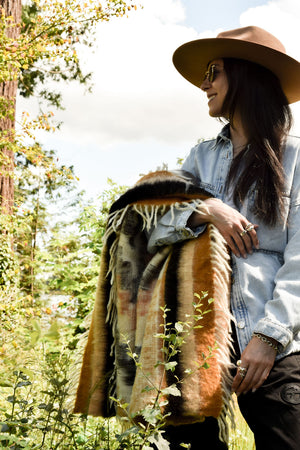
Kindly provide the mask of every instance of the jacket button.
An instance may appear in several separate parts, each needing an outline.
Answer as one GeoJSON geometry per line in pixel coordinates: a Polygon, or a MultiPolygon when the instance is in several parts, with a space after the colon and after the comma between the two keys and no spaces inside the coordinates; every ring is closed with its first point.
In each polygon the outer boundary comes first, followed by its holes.
{"type": "Polygon", "coordinates": [[[237,323],[237,327],[240,329],[243,329],[245,327],[245,323],[242,319],[242,321],[240,321],[237,323]]]}

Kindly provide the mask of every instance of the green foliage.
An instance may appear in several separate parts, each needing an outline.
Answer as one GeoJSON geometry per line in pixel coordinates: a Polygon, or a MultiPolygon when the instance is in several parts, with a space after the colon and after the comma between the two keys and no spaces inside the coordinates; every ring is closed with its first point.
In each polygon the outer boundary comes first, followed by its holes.
{"type": "MultiPolygon", "coordinates": [[[[62,94],[52,90],[53,82],[63,81],[67,82],[75,80],[87,87],[91,74],[84,74],[77,54],[78,46],[93,44],[93,37],[98,23],[108,21],[114,17],[122,17],[127,15],[131,9],[137,9],[131,0],[107,0],[103,5],[97,0],[63,0],[31,0],[24,2],[21,24],[17,23],[4,6],[0,10],[0,83],[5,83],[7,87],[0,98],[0,177],[14,179],[14,167],[13,154],[22,153],[28,158],[28,153],[36,153],[36,146],[35,129],[42,129],[48,131],[54,131],[60,124],[53,125],[53,113],[48,110],[49,106],[62,107],[62,94]],[[15,117],[16,89],[17,83],[22,96],[27,97],[35,95],[39,102],[40,112],[37,118],[30,118],[29,113],[23,113],[17,132],[14,127],[15,117]],[[33,141],[32,147],[27,143],[33,141]]],[[[2,192],[1,204],[5,213],[11,213],[11,206],[13,202],[12,182],[8,192],[2,192]]]]}
{"type": "Polygon", "coordinates": [[[231,430],[231,433],[229,439],[229,450],[255,450],[255,446],[254,437],[247,424],[241,414],[238,407],[237,402],[236,403],[235,411],[236,417],[236,428],[231,430]]]}
{"type": "MultiPolygon", "coordinates": [[[[144,419],[144,424],[135,424],[135,418],[131,418],[131,427],[125,431],[119,425],[115,425],[113,420],[93,419],[71,413],[69,403],[71,388],[71,374],[73,373],[74,353],[68,349],[66,345],[68,337],[65,333],[65,327],[60,326],[53,318],[47,316],[45,311],[39,322],[36,316],[35,320],[23,316],[24,327],[19,329],[18,338],[14,343],[6,341],[6,348],[2,347],[4,364],[9,359],[13,359],[11,370],[2,375],[0,381],[0,422],[1,426],[0,437],[0,448],[10,448],[19,449],[23,448],[34,449],[38,448],[81,449],[149,449],[151,443],[155,443],[160,450],[167,449],[167,444],[160,429],[165,417],[160,409],[162,403],[161,399],[152,407],[147,407],[139,414],[144,419]],[[22,341],[22,347],[21,352],[19,346],[22,341]]],[[[18,326],[20,323],[20,309],[16,303],[10,316],[10,324],[18,326]]],[[[177,387],[173,386],[168,389],[162,390],[159,395],[178,395],[177,387]]],[[[30,302],[29,296],[21,300],[30,302]]],[[[166,363],[166,371],[170,369],[166,363]]],[[[13,329],[12,325],[8,333],[13,329]]],[[[122,409],[127,406],[121,405],[122,409]]]]}
{"type": "Polygon", "coordinates": [[[108,449],[119,448],[112,443],[118,439],[110,436],[107,421],[101,418],[97,419],[90,419],[86,417],[72,414],[68,404],[70,385],[68,375],[70,363],[70,355],[60,347],[60,351],[55,351],[47,346],[40,343],[34,350],[39,353],[33,361],[31,370],[14,370],[12,376],[7,380],[2,379],[0,383],[2,398],[0,402],[0,448],[27,449],[53,448],[66,449],[108,449]]]}
{"type": "MultiPolygon", "coordinates": [[[[70,409],[70,402],[72,390],[72,378],[77,350],[70,349],[69,341],[72,330],[65,317],[60,318],[59,310],[55,312],[33,299],[30,295],[19,297],[16,292],[9,298],[4,291],[1,295],[0,307],[2,320],[2,329],[0,345],[0,362],[5,369],[0,375],[0,448],[24,449],[52,449],[119,450],[124,449],[149,450],[154,443],[161,450],[168,448],[162,429],[166,417],[163,412],[167,396],[173,395],[177,396],[180,392],[177,385],[182,381],[178,379],[172,386],[165,389],[154,385],[148,380],[148,389],[157,392],[155,405],[148,406],[135,417],[126,416],[129,426],[124,432],[124,427],[113,419],[92,418],[81,415],[73,415],[70,409]]],[[[167,371],[174,371],[173,357],[179,351],[187,335],[209,309],[202,311],[201,295],[195,302],[195,314],[185,322],[178,322],[172,327],[167,321],[167,310],[162,311],[165,319],[162,333],[156,337],[162,339],[165,356],[165,362],[157,362],[167,371]]],[[[230,449],[252,449],[246,446],[250,442],[245,434],[236,432],[232,437],[230,449]],[[243,442],[243,447],[238,446],[243,442]]],[[[203,355],[202,367],[207,368],[206,364],[213,352],[209,350],[207,355],[203,355]]],[[[139,364],[137,355],[132,354],[139,370],[143,370],[139,364]]],[[[121,404],[118,399],[114,400],[125,410],[127,405],[121,404]]]]}
{"type": "MultiPolygon", "coordinates": [[[[92,36],[94,30],[91,26],[88,16],[86,21],[76,22],[72,19],[72,11],[66,9],[67,14],[65,14],[64,21],[60,18],[50,20],[50,24],[44,25],[45,31],[39,30],[40,37],[51,41],[54,39],[55,44],[60,46],[67,42],[70,50],[67,54],[67,56],[53,62],[47,55],[42,56],[38,53],[36,57],[33,56],[27,63],[22,65],[20,69],[19,84],[20,95],[24,97],[29,97],[36,94],[40,100],[43,99],[49,104],[62,109],[62,96],[61,92],[54,92],[42,87],[50,80],[59,81],[75,80],[82,84],[86,84],[91,78],[91,73],[83,74],[77,54],[76,49],[80,40],[86,45],[91,46],[93,41],[92,36]],[[39,63],[42,57],[43,65],[39,63]],[[71,50],[74,54],[71,58],[71,50]],[[88,35],[91,35],[89,40],[88,35]]],[[[33,1],[22,6],[22,34],[31,34],[45,14],[50,13],[37,2],[33,1]]],[[[54,6],[52,14],[58,11],[54,6]]],[[[71,10],[75,6],[71,3],[71,10]]]]}
{"type": "Polygon", "coordinates": [[[0,236],[0,289],[8,290],[12,286],[18,285],[19,279],[19,267],[14,253],[12,249],[11,240],[11,236],[4,234],[0,236]]]}
{"type": "Polygon", "coordinates": [[[85,85],[91,77],[91,73],[84,74],[81,69],[80,61],[77,55],[78,44],[92,46],[96,23],[107,21],[114,17],[121,17],[128,14],[131,9],[136,9],[135,4],[130,0],[109,0],[102,5],[98,1],[70,0],[61,1],[53,0],[31,0],[24,3],[22,9],[22,20],[20,33],[16,33],[17,27],[12,17],[4,15],[4,9],[1,10],[0,19],[0,82],[18,79],[21,96],[28,97],[34,95],[57,107],[61,107],[61,93],[52,92],[42,86],[49,81],[59,81],[76,80],[85,85]]]}
{"type": "MultiPolygon", "coordinates": [[[[49,222],[55,214],[59,214],[55,205],[59,204],[62,210],[67,209],[71,202],[64,201],[62,197],[72,198],[77,186],[72,167],[68,168],[57,164],[55,152],[51,151],[34,155],[39,160],[32,162],[32,158],[19,153],[16,155],[17,167],[15,173],[15,200],[17,207],[14,217],[15,226],[14,237],[15,254],[19,261],[21,277],[20,281],[22,290],[34,297],[40,295],[44,290],[45,279],[40,274],[44,272],[43,263],[43,250],[49,237],[49,222]]],[[[76,192],[76,197],[80,198],[81,193],[76,192]]]]}
{"type": "Polygon", "coordinates": [[[6,293],[0,291],[0,306],[2,331],[0,337],[0,362],[2,369],[0,373],[0,449],[28,449],[49,448],[70,449],[113,449],[119,447],[111,445],[118,440],[113,434],[119,432],[119,428],[113,421],[107,421],[102,418],[95,419],[72,414],[70,407],[72,373],[75,353],[68,349],[69,331],[65,321],[60,319],[57,314],[49,313],[48,308],[36,303],[30,296],[18,297],[17,291],[9,299],[6,293]]]}
{"type": "Polygon", "coordinates": [[[81,205],[80,215],[74,219],[76,225],[73,229],[68,231],[66,224],[58,223],[54,226],[52,237],[50,238],[46,248],[47,252],[47,259],[44,266],[48,272],[48,288],[49,292],[59,292],[69,296],[76,307],[76,317],[82,320],[87,314],[91,310],[95,295],[99,270],[101,252],[109,209],[113,201],[117,199],[125,190],[126,186],[119,186],[111,180],[108,180],[109,188],[102,193],[98,199],[97,203],[90,203],[86,205],[81,205]]]}

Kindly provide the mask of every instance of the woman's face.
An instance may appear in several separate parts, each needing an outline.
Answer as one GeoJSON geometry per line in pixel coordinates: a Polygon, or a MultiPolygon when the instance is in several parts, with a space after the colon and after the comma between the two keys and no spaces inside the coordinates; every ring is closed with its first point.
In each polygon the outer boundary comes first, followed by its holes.
{"type": "Polygon", "coordinates": [[[205,79],[200,87],[206,94],[208,99],[209,115],[213,117],[225,117],[226,113],[223,109],[223,105],[228,89],[228,82],[226,74],[224,68],[224,64],[223,59],[217,59],[210,62],[206,74],[205,79]]]}

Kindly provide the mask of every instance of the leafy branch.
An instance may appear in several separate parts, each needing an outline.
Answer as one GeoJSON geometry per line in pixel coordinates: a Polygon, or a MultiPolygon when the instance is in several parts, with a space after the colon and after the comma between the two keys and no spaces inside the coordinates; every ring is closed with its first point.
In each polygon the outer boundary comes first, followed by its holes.
{"type": "MultiPolygon", "coordinates": [[[[162,346],[161,350],[165,360],[156,362],[155,367],[162,366],[163,370],[158,385],[155,385],[148,374],[144,372],[142,365],[139,360],[139,355],[131,350],[130,341],[125,340],[128,349],[127,354],[134,362],[137,370],[141,371],[143,376],[148,384],[141,393],[155,390],[156,394],[153,402],[133,415],[129,414],[127,409],[129,405],[116,398],[110,397],[123,412],[126,419],[131,425],[124,436],[122,433],[122,439],[126,439],[133,434],[140,436],[134,447],[139,450],[147,450],[153,448],[146,445],[154,442],[159,450],[165,450],[169,448],[168,442],[163,437],[163,428],[170,413],[163,413],[168,403],[168,396],[181,396],[179,385],[184,382],[175,375],[175,382],[164,388],[163,386],[167,371],[174,373],[178,364],[174,357],[180,353],[187,337],[196,329],[202,327],[201,322],[203,316],[211,312],[209,306],[214,300],[211,298],[207,300],[207,305],[203,311],[203,299],[207,297],[207,293],[203,292],[200,294],[194,294],[197,301],[193,302],[194,314],[186,317],[186,321],[179,321],[174,324],[167,321],[170,310],[166,307],[161,307],[163,322],[161,326],[163,329],[162,333],[155,334],[154,337],[162,341],[162,346]]],[[[209,359],[214,356],[214,351],[218,349],[216,344],[214,348],[208,347],[208,354],[202,354],[203,363],[195,363],[195,368],[189,368],[184,371],[188,377],[201,368],[209,369],[209,359]]],[[[188,444],[182,444],[183,447],[189,448],[188,444]]]]}

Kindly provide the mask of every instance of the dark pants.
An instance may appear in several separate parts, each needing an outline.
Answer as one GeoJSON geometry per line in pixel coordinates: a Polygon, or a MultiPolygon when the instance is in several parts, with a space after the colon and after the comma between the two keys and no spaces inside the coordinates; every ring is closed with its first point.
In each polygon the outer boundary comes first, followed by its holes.
{"type": "MultiPolygon", "coordinates": [[[[254,433],[256,450],[300,450],[300,351],[276,361],[267,379],[255,393],[241,394],[238,399],[240,409],[248,425],[254,433]]],[[[217,420],[208,417],[203,423],[174,427],[167,427],[165,436],[170,443],[170,450],[181,450],[180,443],[191,443],[191,450],[224,450],[228,447],[218,439],[218,429],[217,420]]],[[[236,359],[240,359],[239,352],[236,348],[236,359]]]]}
{"type": "Polygon", "coordinates": [[[278,361],[276,361],[267,379],[264,383],[255,393],[241,394],[238,399],[240,409],[246,421],[254,434],[256,446],[256,450],[264,450],[268,449],[277,450],[300,450],[300,352],[288,356],[278,361]]]}
{"type": "Polygon", "coordinates": [[[203,422],[194,424],[178,426],[168,426],[164,435],[170,444],[170,450],[183,450],[179,443],[191,444],[191,450],[226,450],[227,446],[218,439],[219,430],[218,427],[217,420],[210,417],[203,422]]]}

